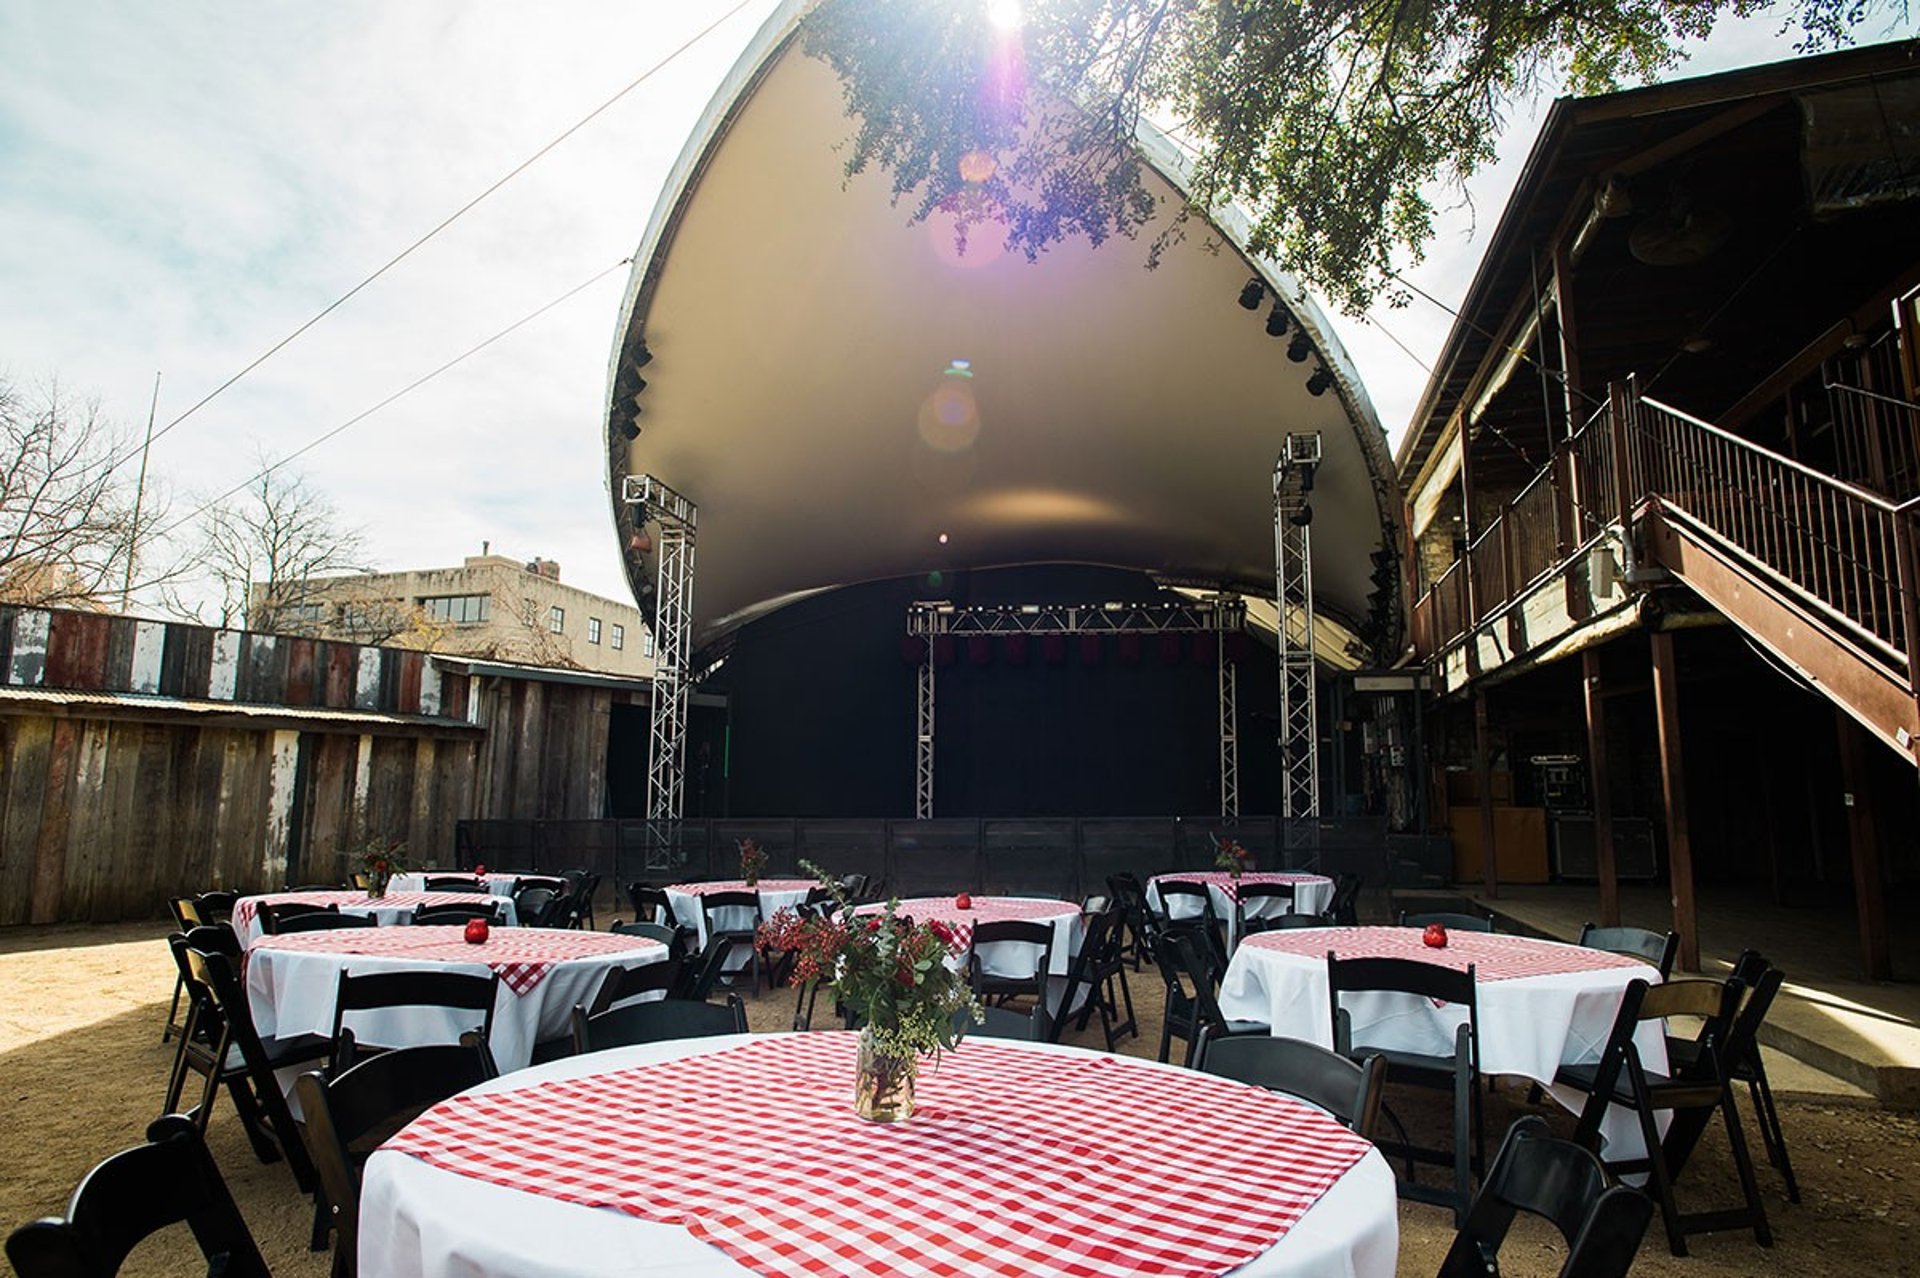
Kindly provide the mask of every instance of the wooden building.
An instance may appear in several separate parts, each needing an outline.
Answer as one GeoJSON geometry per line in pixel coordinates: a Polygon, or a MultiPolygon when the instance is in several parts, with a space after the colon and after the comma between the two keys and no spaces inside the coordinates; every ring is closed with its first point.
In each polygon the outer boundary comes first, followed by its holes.
{"type": "Polygon", "coordinates": [[[474,818],[590,818],[608,813],[607,726],[614,707],[647,703],[646,680],[79,612],[0,608],[0,923],[112,920],[158,915],[167,897],[214,886],[247,889],[346,879],[354,849],[374,837],[404,840],[417,863],[452,865],[456,822],[474,818]]]}
{"type": "Polygon", "coordinates": [[[1397,457],[1409,509],[1416,651],[1433,677],[1437,758],[1451,762],[1455,844],[1498,850],[1470,868],[1490,886],[1524,861],[1598,882],[1598,918],[1617,917],[1617,879],[1630,871],[1670,882],[1685,965],[1694,965],[1696,890],[1768,892],[1777,902],[1846,891],[1857,900],[1865,970],[1888,976],[1885,889],[1920,875],[1913,830],[1915,738],[1920,732],[1920,566],[1914,497],[1920,494],[1920,43],[1900,42],[1556,104],[1544,126],[1397,457]],[[1636,820],[1652,837],[1627,843],[1636,820]]]}

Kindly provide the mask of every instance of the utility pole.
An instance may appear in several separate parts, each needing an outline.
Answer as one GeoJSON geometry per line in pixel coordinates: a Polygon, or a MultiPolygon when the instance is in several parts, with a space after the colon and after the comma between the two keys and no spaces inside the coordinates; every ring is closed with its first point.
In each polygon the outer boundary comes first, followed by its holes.
{"type": "Polygon", "coordinates": [[[162,374],[157,370],[150,405],[150,411],[144,438],[128,541],[127,559],[119,610],[124,614],[130,606],[130,595],[137,559],[140,518],[157,410],[157,401],[162,374]]]}

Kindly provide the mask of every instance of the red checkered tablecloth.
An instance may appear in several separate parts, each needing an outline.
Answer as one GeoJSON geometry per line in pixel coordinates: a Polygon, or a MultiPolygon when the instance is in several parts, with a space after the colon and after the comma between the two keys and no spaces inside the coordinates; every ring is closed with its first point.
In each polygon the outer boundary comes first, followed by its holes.
{"type": "Polygon", "coordinates": [[[829,1033],[772,1036],[724,1051],[601,1075],[456,1098],[430,1111],[384,1146],[458,1174],[548,1197],[682,1226],[750,1270],[769,1275],[1218,1275],[1239,1267],[1274,1245],[1371,1147],[1314,1108],[1257,1088],[1105,1056],[1062,1056],[972,1041],[919,1076],[917,1114],[905,1124],[866,1124],[851,1110],[857,1035],[829,1033]]]}
{"type": "Polygon", "coordinates": [[[232,919],[237,929],[244,928],[255,917],[259,904],[308,903],[320,906],[378,906],[396,908],[458,904],[492,905],[495,897],[482,893],[427,892],[406,892],[390,891],[377,898],[370,898],[364,889],[335,891],[268,894],[240,899],[235,906],[232,919]]]}
{"type": "Polygon", "coordinates": [[[559,962],[618,953],[665,949],[660,943],[635,936],[550,929],[520,928],[494,928],[484,944],[466,943],[461,927],[406,927],[398,928],[355,929],[267,936],[256,943],[254,949],[318,952],[430,962],[484,964],[500,975],[502,983],[521,996],[536,987],[559,962]]]}
{"type": "Polygon", "coordinates": [[[1425,945],[1422,929],[1410,927],[1347,927],[1264,932],[1246,938],[1241,945],[1322,959],[1331,950],[1338,958],[1381,957],[1412,959],[1464,971],[1470,964],[1476,968],[1476,980],[1482,982],[1620,968],[1643,968],[1648,966],[1635,958],[1560,943],[1510,935],[1449,931],[1449,944],[1442,949],[1425,945]]]}
{"type": "Polygon", "coordinates": [[[671,885],[664,890],[670,893],[680,893],[699,897],[722,892],[746,891],[765,892],[804,892],[819,884],[813,879],[787,879],[763,878],[751,886],[743,880],[717,881],[706,881],[671,885]]]}
{"type": "MultiPolygon", "coordinates": [[[[971,908],[964,910],[958,908],[953,897],[903,899],[898,902],[897,913],[920,922],[939,920],[949,925],[954,931],[956,948],[964,952],[971,944],[972,929],[977,923],[1016,920],[1051,922],[1068,915],[1078,915],[1080,907],[1068,901],[1035,898],[975,896],[971,898],[971,908]]],[[[856,914],[874,914],[882,911],[885,905],[873,903],[856,908],[856,914]]]]}
{"type": "Polygon", "coordinates": [[[1149,882],[1155,886],[1169,881],[1201,883],[1222,889],[1229,901],[1238,901],[1238,886],[1242,884],[1286,884],[1323,883],[1331,881],[1324,876],[1307,873],[1281,872],[1249,872],[1241,874],[1237,879],[1228,871],[1209,871],[1193,873],[1178,873],[1154,876],[1149,882]]]}

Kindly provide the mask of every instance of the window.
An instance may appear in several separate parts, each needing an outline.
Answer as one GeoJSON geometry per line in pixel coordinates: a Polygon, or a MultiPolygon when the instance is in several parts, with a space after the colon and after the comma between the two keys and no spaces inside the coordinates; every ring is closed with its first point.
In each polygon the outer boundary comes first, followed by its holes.
{"type": "Polygon", "coordinates": [[[565,616],[563,607],[557,605],[550,607],[548,615],[548,627],[551,632],[557,634],[564,633],[565,616]]]}
{"type": "Polygon", "coordinates": [[[655,646],[654,637],[651,630],[643,631],[643,657],[652,658],[655,654],[655,646]]]}
{"type": "Polygon", "coordinates": [[[616,650],[624,650],[625,627],[620,623],[614,623],[611,628],[610,646],[616,650]]]}
{"type": "Polygon", "coordinates": [[[600,618],[589,618],[587,639],[589,644],[598,645],[601,641],[602,622],[600,618]]]}
{"type": "Polygon", "coordinates": [[[487,594],[426,597],[420,599],[420,605],[431,620],[459,625],[472,625],[486,622],[491,616],[491,595],[487,594]]]}

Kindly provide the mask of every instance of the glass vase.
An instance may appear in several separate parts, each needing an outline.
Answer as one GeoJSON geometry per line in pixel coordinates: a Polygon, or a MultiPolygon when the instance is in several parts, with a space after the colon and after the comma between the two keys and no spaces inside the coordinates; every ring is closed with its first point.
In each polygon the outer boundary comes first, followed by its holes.
{"type": "Polygon", "coordinates": [[[914,1112],[917,1059],[911,1054],[902,1056],[883,1051],[877,1044],[871,1029],[863,1029],[860,1034],[855,1099],[855,1110],[861,1118],[876,1122],[896,1122],[908,1120],[914,1112]]]}
{"type": "Polygon", "coordinates": [[[367,899],[381,899],[386,895],[388,883],[387,876],[372,872],[368,876],[367,899]]]}

